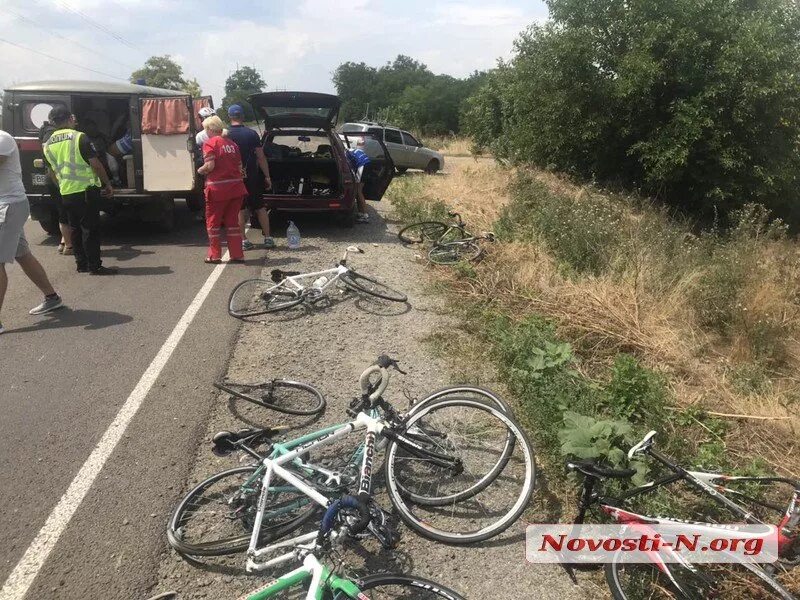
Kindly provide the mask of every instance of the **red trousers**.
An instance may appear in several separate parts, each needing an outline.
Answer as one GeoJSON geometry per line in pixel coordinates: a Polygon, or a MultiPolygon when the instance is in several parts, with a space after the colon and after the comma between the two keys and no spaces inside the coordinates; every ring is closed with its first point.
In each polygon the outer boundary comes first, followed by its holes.
{"type": "Polygon", "coordinates": [[[206,223],[209,240],[208,258],[215,260],[221,260],[221,238],[224,231],[231,260],[244,259],[241,231],[238,221],[238,215],[242,207],[243,197],[238,189],[231,190],[219,189],[209,186],[205,187],[206,210],[206,223]]]}

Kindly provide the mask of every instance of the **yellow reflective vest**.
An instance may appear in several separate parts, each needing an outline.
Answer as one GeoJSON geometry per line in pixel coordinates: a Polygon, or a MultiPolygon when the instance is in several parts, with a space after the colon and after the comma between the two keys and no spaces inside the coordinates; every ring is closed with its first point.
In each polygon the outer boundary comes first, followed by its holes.
{"type": "Polygon", "coordinates": [[[84,192],[90,186],[101,187],[99,179],[87,161],[82,157],[79,147],[80,138],[84,133],[71,129],[59,129],[54,132],[45,145],[44,153],[58,179],[60,193],[64,195],[84,192]]]}

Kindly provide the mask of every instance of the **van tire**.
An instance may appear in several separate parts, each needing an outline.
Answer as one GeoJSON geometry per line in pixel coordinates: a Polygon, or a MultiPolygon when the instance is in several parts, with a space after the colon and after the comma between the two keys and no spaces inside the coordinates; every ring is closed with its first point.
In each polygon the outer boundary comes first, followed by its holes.
{"type": "Polygon", "coordinates": [[[156,224],[156,227],[160,232],[167,233],[171,232],[175,226],[175,202],[174,198],[162,198],[162,216],[156,224]]]}
{"type": "Polygon", "coordinates": [[[40,220],[39,223],[42,228],[48,235],[53,236],[60,236],[61,234],[57,215],[54,211],[51,215],[51,217],[45,220],[40,220]]]}
{"type": "Polygon", "coordinates": [[[434,175],[438,171],[440,167],[438,160],[432,159],[428,164],[425,169],[425,173],[430,175],[434,175]]]}

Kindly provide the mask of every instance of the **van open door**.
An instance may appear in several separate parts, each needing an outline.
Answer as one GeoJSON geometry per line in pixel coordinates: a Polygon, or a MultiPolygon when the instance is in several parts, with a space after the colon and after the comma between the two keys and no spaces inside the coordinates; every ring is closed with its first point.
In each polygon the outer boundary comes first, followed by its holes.
{"type": "Polygon", "coordinates": [[[191,191],[195,188],[194,145],[194,136],[192,99],[188,96],[144,98],[140,100],[143,177],[144,190],[148,192],[172,192],[191,191]]]}

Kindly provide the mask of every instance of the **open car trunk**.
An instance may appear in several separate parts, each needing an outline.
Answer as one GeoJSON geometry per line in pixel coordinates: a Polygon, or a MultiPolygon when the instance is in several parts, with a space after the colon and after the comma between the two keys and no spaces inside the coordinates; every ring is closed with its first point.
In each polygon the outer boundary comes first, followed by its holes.
{"type": "Polygon", "coordinates": [[[310,132],[306,133],[280,133],[269,138],[264,145],[264,151],[268,160],[273,187],[267,194],[277,196],[293,196],[318,198],[335,197],[343,190],[339,166],[336,160],[329,136],[326,132],[310,132]]]}

